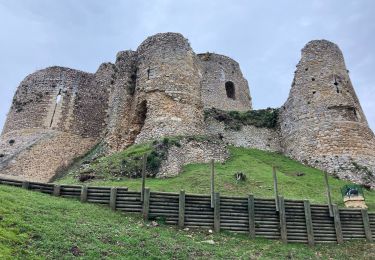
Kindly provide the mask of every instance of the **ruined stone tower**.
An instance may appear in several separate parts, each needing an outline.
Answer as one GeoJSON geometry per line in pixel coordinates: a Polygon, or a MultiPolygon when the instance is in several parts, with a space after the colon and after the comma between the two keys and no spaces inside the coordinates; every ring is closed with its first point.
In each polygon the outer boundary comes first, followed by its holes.
{"type": "Polygon", "coordinates": [[[180,33],[163,33],[149,37],[140,45],[136,52],[128,51],[117,54],[116,72],[111,93],[110,102],[108,135],[106,139],[113,150],[120,150],[134,142],[138,143],[160,138],[165,136],[188,135],[198,135],[203,133],[203,108],[201,96],[201,75],[198,60],[189,43],[180,33]]]}
{"type": "Polygon", "coordinates": [[[188,40],[178,33],[161,33],[147,38],[138,48],[137,51],[127,51],[118,53],[115,66],[115,75],[112,83],[109,101],[108,126],[108,132],[105,139],[112,150],[120,150],[134,143],[138,143],[160,138],[166,136],[200,135],[204,133],[203,109],[213,107],[225,110],[251,110],[251,101],[247,81],[243,77],[237,62],[225,56],[210,53],[196,55],[191,48],[188,40]]]}
{"type": "Polygon", "coordinates": [[[106,71],[107,64],[103,64],[96,74],[93,74],[67,68],[57,67],[52,67],[38,71],[26,77],[21,83],[16,92],[3,130],[3,134],[13,131],[18,130],[35,128],[47,130],[55,130],[72,133],[84,137],[98,137],[105,126],[103,124],[106,113],[106,100],[108,97],[105,85],[105,77],[99,77],[103,70],[106,71]]]}
{"type": "Polygon", "coordinates": [[[286,154],[298,160],[327,171],[340,177],[374,185],[375,177],[370,173],[375,171],[375,142],[374,135],[368,125],[364,114],[352,85],[345,65],[343,56],[337,45],[326,40],[310,41],[302,50],[302,56],[296,71],[289,97],[280,112],[280,123],[282,139],[282,145],[286,154]]]}
{"type": "Polygon", "coordinates": [[[243,76],[238,63],[230,58],[222,55],[211,53],[198,54],[202,68],[202,73],[203,77],[202,82],[202,100],[205,108],[210,108],[212,107],[229,111],[247,111],[252,109],[251,99],[247,80],[243,76]]]}
{"type": "Polygon", "coordinates": [[[113,68],[110,64],[102,64],[95,74],[87,73],[67,68],[57,67],[52,67],[38,71],[26,77],[19,86],[15,94],[0,140],[0,170],[2,174],[10,175],[15,174],[31,179],[45,181],[50,179],[60,170],[72,163],[75,158],[84,154],[98,141],[105,126],[105,120],[108,103],[108,93],[107,88],[113,68]]]}
{"type": "Polygon", "coordinates": [[[136,91],[135,95],[138,95],[139,104],[145,103],[146,109],[145,121],[140,133],[137,137],[136,142],[141,142],[147,140],[161,138],[162,136],[185,135],[190,134],[195,135],[203,133],[203,117],[200,82],[201,80],[201,74],[199,70],[197,59],[187,40],[181,34],[171,33],[165,34],[157,34],[148,38],[141,44],[137,50],[138,54],[137,78],[136,91]]]}
{"type": "Polygon", "coordinates": [[[133,144],[147,142],[170,136],[185,136],[204,135],[209,136],[204,144],[184,142],[185,146],[174,150],[172,164],[164,163],[161,172],[165,176],[176,176],[176,164],[180,169],[184,163],[207,162],[209,156],[223,161],[227,154],[225,144],[282,152],[300,161],[327,171],[340,177],[375,187],[375,138],[367,122],[349,78],[341,51],[335,44],[324,40],[310,42],[303,48],[301,60],[298,65],[288,100],[280,109],[269,109],[240,113],[253,108],[248,84],[241,71],[238,63],[229,57],[213,53],[195,54],[186,38],[178,33],[159,33],[146,39],[135,51],[121,51],[117,54],[115,63],[103,63],[95,73],[88,73],[67,68],[52,67],[32,73],[22,81],[15,94],[0,140],[0,175],[10,175],[30,180],[49,181],[61,171],[73,163],[76,158],[84,155],[99,143],[108,154],[125,149],[133,144]],[[253,114],[271,119],[272,124],[256,124],[237,122],[253,114]],[[238,118],[230,125],[225,125],[231,120],[234,114],[238,118]]]}

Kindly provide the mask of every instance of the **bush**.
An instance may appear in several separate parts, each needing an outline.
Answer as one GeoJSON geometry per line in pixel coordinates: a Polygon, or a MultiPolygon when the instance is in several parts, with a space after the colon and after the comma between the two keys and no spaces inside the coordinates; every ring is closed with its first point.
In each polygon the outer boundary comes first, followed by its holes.
{"type": "Polygon", "coordinates": [[[277,127],[279,110],[271,108],[256,110],[252,110],[244,112],[234,111],[225,111],[213,108],[211,109],[205,110],[205,118],[213,118],[218,121],[223,122],[230,129],[237,131],[241,130],[243,125],[252,125],[258,127],[274,128],[277,127]]]}

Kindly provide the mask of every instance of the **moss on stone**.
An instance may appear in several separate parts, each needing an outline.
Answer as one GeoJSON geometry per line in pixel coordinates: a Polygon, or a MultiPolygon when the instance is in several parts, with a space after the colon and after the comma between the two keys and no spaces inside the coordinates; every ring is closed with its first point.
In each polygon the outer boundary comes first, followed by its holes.
{"type": "Polygon", "coordinates": [[[210,118],[214,118],[214,119],[224,123],[228,128],[237,131],[241,130],[243,125],[252,125],[258,127],[274,128],[277,126],[278,120],[279,109],[271,108],[255,110],[245,111],[247,112],[231,111],[225,111],[214,108],[205,110],[205,119],[210,118]]]}

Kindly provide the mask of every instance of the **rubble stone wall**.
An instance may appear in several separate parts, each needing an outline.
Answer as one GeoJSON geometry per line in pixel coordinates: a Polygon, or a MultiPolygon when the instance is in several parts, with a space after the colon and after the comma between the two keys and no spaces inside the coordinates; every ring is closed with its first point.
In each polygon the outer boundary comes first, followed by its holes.
{"type": "Polygon", "coordinates": [[[47,182],[54,178],[58,172],[68,167],[74,162],[75,158],[82,156],[94,146],[97,141],[93,138],[83,138],[80,136],[65,132],[53,130],[30,129],[24,130],[16,130],[3,135],[0,141],[0,152],[3,156],[0,157],[0,175],[4,175],[30,181],[38,181],[47,182]],[[16,141],[12,144],[8,143],[11,138],[16,141]]]}
{"type": "Polygon", "coordinates": [[[107,132],[105,135],[105,141],[107,144],[110,151],[119,151],[127,147],[133,143],[136,137],[132,130],[132,116],[134,113],[134,94],[136,85],[137,69],[137,52],[133,51],[121,51],[116,55],[115,72],[114,77],[111,81],[108,114],[107,132]]]}
{"type": "Polygon", "coordinates": [[[202,134],[203,128],[203,107],[201,99],[201,88],[200,84],[201,78],[198,61],[195,54],[191,48],[189,42],[181,34],[173,33],[165,33],[163,34],[157,34],[146,39],[138,48],[138,63],[136,93],[138,100],[138,104],[145,104],[146,109],[141,109],[140,113],[146,113],[144,117],[144,124],[136,140],[137,143],[166,136],[202,134]]]}
{"type": "Polygon", "coordinates": [[[342,178],[358,181],[371,186],[375,186],[375,136],[369,127],[351,82],[345,65],[343,56],[337,45],[326,40],[310,41],[302,50],[302,56],[297,68],[288,100],[280,110],[280,121],[282,140],[282,144],[285,154],[305,163],[325,170],[342,178]]]}
{"type": "Polygon", "coordinates": [[[277,128],[272,128],[258,127],[251,125],[243,125],[240,130],[234,130],[229,128],[225,126],[224,122],[220,122],[212,118],[208,118],[205,120],[206,126],[206,134],[216,136],[220,138],[225,144],[233,145],[239,147],[254,148],[267,151],[279,152],[282,151],[280,140],[280,134],[277,128]]]}
{"type": "Polygon", "coordinates": [[[246,111],[252,109],[252,103],[248,84],[247,80],[243,77],[239,64],[231,58],[222,55],[211,53],[206,53],[204,54],[198,54],[199,62],[200,60],[202,79],[202,100],[205,108],[216,108],[229,111],[246,111]]]}
{"type": "MultiPolygon", "coordinates": [[[[94,74],[61,67],[50,67],[31,74],[22,81],[15,94],[0,140],[0,174],[13,171],[26,176],[48,179],[59,169],[86,152],[98,141],[104,141],[108,147],[108,153],[119,151],[135,143],[140,143],[169,136],[215,135],[228,144],[272,151],[283,151],[286,155],[344,178],[375,187],[375,137],[368,124],[350,80],[343,56],[338,46],[325,40],[311,41],[302,49],[302,56],[297,68],[288,100],[280,109],[279,122],[281,128],[273,129],[244,125],[237,131],[228,129],[221,123],[213,119],[204,120],[204,108],[217,108],[223,110],[247,111],[252,109],[252,102],[247,81],[243,76],[238,63],[226,56],[211,53],[195,54],[186,38],[177,33],[161,33],[147,38],[135,51],[122,51],[117,54],[116,63],[103,63],[94,74]],[[44,177],[34,175],[38,172],[44,172],[44,177]]],[[[179,158],[169,157],[160,175],[170,172],[188,162],[206,162],[211,155],[221,160],[227,155],[222,148],[205,144],[185,143],[186,151],[177,148],[169,154],[179,158]],[[213,154],[203,154],[204,149],[213,154]]]]}
{"type": "Polygon", "coordinates": [[[216,163],[223,162],[229,158],[229,153],[226,147],[223,142],[219,141],[203,141],[189,140],[185,139],[180,142],[181,146],[171,146],[168,151],[168,155],[166,160],[162,162],[159,172],[156,177],[161,178],[168,177],[172,177],[178,175],[182,170],[182,166],[192,163],[209,163],[213,158],[216,163]]]}
{"type": "MultiPolygon", "coordinates": [[[[73,133],[85,137],[98,137],[104,128],[105,124],[106,107],[108,97],[105,84],[103,80],[107,75],[100,70],[97,75],[71,69],[59,67],[49,67],[49,68],[38,71],[26,77],[19,86],[16,92],[4,127],[3,134],[16,130],[36,128],[55,130],[73,133]]],[[[103,65],[102,70],[107,65],[103,65]]]]}

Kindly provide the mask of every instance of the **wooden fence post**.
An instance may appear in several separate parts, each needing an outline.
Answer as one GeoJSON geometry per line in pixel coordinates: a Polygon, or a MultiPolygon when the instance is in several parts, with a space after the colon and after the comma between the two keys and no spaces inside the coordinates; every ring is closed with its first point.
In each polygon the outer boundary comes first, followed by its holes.
{"type": "Polygon", "coordinates": [[[28,181],[24,181],[23,183],[22,181],[22,188],[25,189],[29,189],[30,183],[28,181]]]}
{"type": "Polygon", "coordinates": [[[286,220],[285,207],[284,198],[281,196],[280,195],[278,202],[279,200],[279,212],[280,224],[280,228],[281,238],[284,243],[287,243],[287,231],[286,220]]]}
{"type": "Polygon", "coordinates": [[[142,160],[142,178],[141,195],[141,202],[144,202],[145,183],[146,175],[146,168],[147,160],[147,156],[148,155],[144,154],[142,160]]]}
{"type": "Polygon", "coordinates": [[[211,180],[210,184],[211,194],[211,208],[214,208],[215,206],[214,198],[215,194],[214,187],[214,159],[211,159],[211,180]]]}
{"type": "Polygon", "coordinates": [[[273,176],[274,186],[275,200],[276,210],[278,213],[279,209],[279,202],[278,198],[279,200],[278,188],[277,179],[276,168],[277,167],[273,166],[273,176]]]}
{"type": "Polygon", "coordinates": [[[117,193],[117,188],[113,187],[112,187],[110,191],[110,207],[112,210],[116,210],[117,193]]]}
{"type": "Polygon", "coordinates": [[[214,231],[216,232],[220,232],[220,193],[216,192],[218,193],[215,193],[215,198],[214,203],[215,201],[214,208],[214,231]]]}
{"type": "Polygon", "coordinates": [[[331,197],[330,188],[328,180],[328,176],[327,172],[324,172],[324,177],[326,188],[327,193],[327,197],[329,209],[330,216],[332,217],[334,216],[332,206],[332,201],[331,197]]]}
{"type": "Polygon", "coordinates": [[[343,241],[343,236],[341,224],[339,209],[338,209],[337,205],[332,205],[332,208],[334,220],[335,229],[336,233],[337,243],[342,243],[343,241]]]}
{"type": "Polygon", "coordinates": [[[83,202],[87,202],[88,188],[88,187],[84,185],[85,186],[82,186],[81,190],[80,201],[83,202]]]}
{"type": "Polygon", "coordinates": [[[53,193],[54,196],[60,196],[61,190],[61,186],[59,184],[55,184],[54,186],[53,193]]]}
{"type": "Polygon", "coordinates": [[[315,242],[314,239],[313,225],[312,220],[310,203],[308,200],[304,200],[304,208],[306,225],[308,240],[308,244],[311,246],[313,246],[315,242]]]}
{"type": "Polygon", "coordinates": [[[185,213],[185,191],[183,190],[181,190],[179,196],[179,212],[178,225],[181,229],[182,228],[184,227],[185,213]]]}
{"type": "Polygon", "coordinates": [[[362,216],[364,228],[365,233],[367,241],[371,242],[373,241],[372,234],[370,227],[369,218],[367,209],[361,209],[362,216]]]}
{"type": "Polygon", "coordinates": [[[249,224],[249,234],[250,238],[255,238],[255,212],[254,201],[254,197],[253,195],[249,195],[248,198],[248,206],[249,224]]]}
{"type": "Polygon", "coordinates": [[[150,197],[150,190],[149,188],[145,188],[144,193],[143,209],[142,214],[143,212],[143,218],[144,220],[148,220],[149,216],[150,197]]]}

